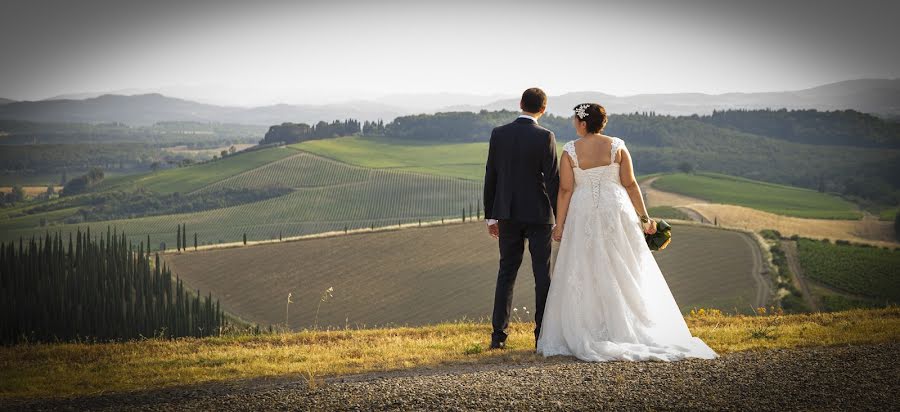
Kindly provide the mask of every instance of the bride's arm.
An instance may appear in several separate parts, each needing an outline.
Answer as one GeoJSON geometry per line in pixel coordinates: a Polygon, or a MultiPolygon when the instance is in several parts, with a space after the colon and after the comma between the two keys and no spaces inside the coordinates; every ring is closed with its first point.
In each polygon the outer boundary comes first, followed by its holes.
{"type": "Polygon", "coordinates": [[[553,233],[553,239],[560,242],[570,202],[574,188],[574,173],[571,165],[571,161],[567,152],[563,152],[559,173],[559,186],[557,200],[557,206],[556,227],[553,233]]]}
{"type": "MultiPolygon", "coordinates": [[[[636,180],[633,170],[633,166],[631,157],[627,147],[622,147],[620,165],[620,181],[625,188],[634,207],[636,212],[640,216],[649,216],[648,212],[646,208],[641,190],[636,180]]],[[[646,232],[651,233],[655,232],[655,221],[651,220],[646,224],[641,224],[646,232]]]]}

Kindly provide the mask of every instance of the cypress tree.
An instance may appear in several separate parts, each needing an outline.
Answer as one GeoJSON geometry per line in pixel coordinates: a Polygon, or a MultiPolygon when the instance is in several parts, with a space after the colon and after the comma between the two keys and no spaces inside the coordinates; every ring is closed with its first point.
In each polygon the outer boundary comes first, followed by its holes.
{"type": "Polygon", "coordinates": [[[203,299],[198,289],[196,296],[188,296],[180,282],[173,286],[171,270],[160,260],[159,253],[152,262],[144,253],[143,241],[136,250],[124,235],[108,229],[106,237],[91,238],[89,226],[85,233],[79,229],[70,234],[67,247],[61,233],[47,234],[26,240],[20,237],[17,252],[14,242],[0,242],[0,304],[0,342],[7,344],[18,343],[24,338],[39,342],[66,341],[90,337],[101,341],[139,338],[143,336],[205,336],[218,334],[225,322],[218,301],[213,304],[211,293],[203,299]]]}

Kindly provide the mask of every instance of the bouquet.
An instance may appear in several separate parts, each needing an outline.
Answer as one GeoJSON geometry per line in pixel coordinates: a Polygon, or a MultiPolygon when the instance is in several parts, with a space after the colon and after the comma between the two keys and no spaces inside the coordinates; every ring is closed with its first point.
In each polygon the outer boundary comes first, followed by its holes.
{"type": "Polygon", "coordinates": [[[657,228],[655,234],[645,234],[645,239],[650,250],[656,251],[665,249],[671,241],[671,226],[664,220],[657,220],[657,228]]]}

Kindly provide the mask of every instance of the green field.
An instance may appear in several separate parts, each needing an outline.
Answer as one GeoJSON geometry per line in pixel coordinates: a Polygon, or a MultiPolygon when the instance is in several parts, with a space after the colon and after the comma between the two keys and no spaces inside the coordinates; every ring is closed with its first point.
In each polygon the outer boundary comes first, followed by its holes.
{"type": "Polygon", "coordinates": [[[352,166],[315,155],[302,152],[295,152],[296,154],[267,164],[251,171],[225,178],[200,189],[200,191],[212,190],[221,187],[231,187],[235,188],[244,187],[253,188],[273,186],[299,189],[306,188],[332,186],[338,186],[361,182],[369,179],[372,175],[385,172],[367,168],[352,166]]]}
{"type": "Polygon", "coordinates": [[[343,137],[334,139],[313,140],[289,146],[353,165],[370,168],[409,171],[462,178],[475,181],[484,179],[484,163],[487,157],[488,143],[428,143],[416,144],[408,140],[397,140],[386,138],[343,137]]]}
{"type": "MultiPolygon", "coordinates": [[[[178,179],[181,190],[214,188],[218,186],[242,187],[277,186],[294,188],[291,193],[262,201],[200,212],[86,223],[39,226],[40,218],[46,214],[25,215],[0,221],[3,240],[14,240],[47,230],[67,232],[90,226],[97,234],[108,225],[125,231],[134,242],[145,241],[150,234],[152,249],[157,249],[163,241],[169,249],[175,245],[176,224],[185,223],[190,237],[196,232],[199,244],[238,242],[246,232],[249,241],[318,233],[337,230],[387,226],[461,216],[464,208],[474,216],[478,213],[482,191],[479,183],[460,179],[386,170],[355,167],[291,149],[276,149],[294,155],[249,170],[248,162],[242,162],[244,173],[235,164],[226,169],[231,172],[217,182],[210,182],[201,187],[196,186],[199,179],[178,179]]],[[[206,165],[178,169],[179,177],[191,177],[191,170],[206,165]]],[[[55,216],[74,213],[74,209],[52,212],[55,216]]],[[[155,184],[164,185],[163,181],[150,180],[155,184]]]]}
{"type": "Polygon", "coordinates": [[[690,220],[690,217],[682,211],[674,207],[666,206],[658,206],[654,207],[648,208],[648,212],[651,217],[655,219],[671,219],[690,220]]]}
{"type": "MultiPolygon", "coordinates": [[[[488,149],[488,142],[466,143],[416,143],[407,139],[347,137],[333,139],[313,140],[289,146],[347,163],[364,167],[380,169],[390,169],[454,177],[481,182],[484,177],[484,170],[488,149]]],[[[561,156],[563,141],[557,141],[557,151],[561,156]]]]}
{"type": "Polygon", "coordinates": [[[739,205],[782,215],[806,218],[831,219],[859,219],[862,215],[853,203],[832,195],[822,193],[812,190],[763,182],[725,175],[710,173],[688,174],[678,173],[663,176],[654,181],[653,186],[659,190],[681,194],[706,200],[710,202],[739,205]]]}
{"type": "Polygon", "coordinates": [[[800,238],[797,242],[799,260],[805,274],[810,278],[841,291],[882,302],[900,302],[900,250],[889,250],[881,248],[846,244],[833,244],[822,241],[800,238]]]}
{"type": "Polygon", "coordinates": [[[106,180],[96,187],[93,191],[111,190],[109,189],[130,190],[139,187],[158,193],[190,192],[204,187],[218,181],[296,154],[296,150],[284,147],[275,147],[244,153],[240,153],[218,160],[189,167],[172,168],[153,173],[125,176],[106,180]]]}

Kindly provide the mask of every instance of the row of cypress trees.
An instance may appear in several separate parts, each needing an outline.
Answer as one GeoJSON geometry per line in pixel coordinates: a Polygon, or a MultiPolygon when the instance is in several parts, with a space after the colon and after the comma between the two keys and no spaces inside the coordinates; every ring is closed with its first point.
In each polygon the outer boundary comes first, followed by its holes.
{"type": "Polygon", "coordinates": [[[218,335],[226,323],[218,301],[212,299],[211,295],[201,297],[199,290],[194,294],[187,290],[180,279],[172,277],[171,271],[160,259],[158,254],[151,260],[149,244],[145,252],[143,241],[136,251],[123,234],[112,233],[109,229],[97,238],[92,237],[89,227],[85,233],[79,229],[75,235],[69,234],[67,246],[59,233],[17,242],[0,242],[0,341],[4,344],[82,340],[122,340],[155,336],[170,338],[218,335]]]}

